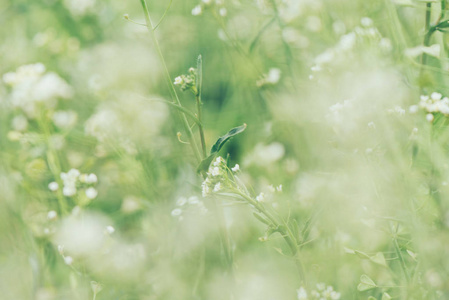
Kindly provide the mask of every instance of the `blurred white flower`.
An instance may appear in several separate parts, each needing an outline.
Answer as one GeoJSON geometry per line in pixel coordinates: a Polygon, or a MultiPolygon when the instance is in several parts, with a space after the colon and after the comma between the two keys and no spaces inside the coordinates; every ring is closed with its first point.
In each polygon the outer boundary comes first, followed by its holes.
{"type": "Polygon", "coordinates": [[[111,234],[115,232],[115,228],[114,227],[109,225],[109,226],[106,227],[106,232],[109,234],[111,234]]]}
{"type": "Polygon", "coordinates": [[[234,172],[238,172],[240,169],[240,168],[239,164],[237,164],[232,168],[230,169],[234,172]]]}
{"type": "Polygon", "coordinates": [[[48,187],[51,191],[55,191],[58,190],[59,186],[57,182],[53,182],[49,183],[48,187]]]}
{"type": "Polygon", "coordinates": [[[175,217],[178,216],[180,216],[182,214],[182,210],[178,208],[177,208],[173,210],[172,209],[171,215],[175,217]]]}
{"type": "Polygon", "coordinates": [[[74,111],[69,110],[67,111],[57,111],[53,113],[52,119],[55,125],[60,128],[65,129],[72,128],[70,127],[74,126],[77,120],[77,113],[74,111]]]}
{"type": "Polygon", "coordinates": [[[92,199],[96,198],[98,194],[97,190],[95,188],[91,187],[87,189],[86,189],[85,193],[87,198],[92,199]]]}
{"type": "Polygon", "coordinates": [[[50,220],[55,220],[57,217],[57,212],[53,210],[49,211],[47,214],[47,218],[50,220]]]}
{"type": "Polygon", "coordinates": [[[27,129],[28,125],[28,121],[26,117],[22,115],[20,115],[15,117],[14,117],[11,123],[13,129],[17,131],[24,131],[27,129]]]}
{"type": "Polygon", "coordinates": [[[65,256],[64,259],[65,264],[70,265],[72,265],[73,261],[73,258],[70,256],[65,256]]]}
{"type": "Polygon", "coordinates": [[[195,16],[201,15],[202,11],[202,7],[199,5],[198,5],[194,7],[191,12],[192,15],[195,16]]]}

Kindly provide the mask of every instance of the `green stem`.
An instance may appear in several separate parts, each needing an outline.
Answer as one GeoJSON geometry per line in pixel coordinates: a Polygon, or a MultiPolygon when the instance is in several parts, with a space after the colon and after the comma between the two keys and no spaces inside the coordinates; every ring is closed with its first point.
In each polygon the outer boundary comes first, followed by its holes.
{"type": "Polygon", "coordinates": [[[53,147],[50,140],[51,136],[51,132],[46,120],[45,115],[45,111],[43,108],[38,121],[39,127],[43,134],[47,147],[46,155],[47,157],[47,161],[49,168],[52,173],[55,180],[58,183],[59,187],[56,193],[61,214],[63,215],[67,214],[68,210],[67,209],[67,205],[66,201],[62,192],[63,183],[60,177],[61,169],[61,164],[59,160],[58,155],[56,151],[53,147]]]}
{"type": "Polygon", "coordinates": [[[290,249],[296,265],[298,272],[300,278],[301,284],[305,284],[306,282],[304,266],[301,259],[299,255],[299,247],[293,234],[287,225],[281,224],[266,210],[264,206],[249,196],[245,194],[240,191],[237,191],[236,194],[241,197],[245,199],[248,203],[255,207],[257,211],[263,215],[271,222],[271,226],[279,232],[286,242],[290,249]]]}
{"type": "MultiPolygon", "coordinates": [[[[431,12],[431,3],[427,3],[426,6],[425,25],[425,31],[426,33],[424,37],[423,46],[428,47],[430,43],[430,39],[434,31],[430,26],[431,12]]],[[[426,66],[427,60],[427,54],[423,52],[421,59],[422,69],[421,67],[421,72],[422,74],[425,64],[426,66]]]]}
{"type": "Polygon", "coordinates": [[[206,146],[204,131],[202,123],[202,116],[201,107],[202,103],[201,100],[201,96],[199,93],[196,97],[196,101],[198,118],[199,122],[198,124],[200,136],[201,144],[202,148],[203,158],[207,157],[206,146]]]}
{"type": "MultiPolygon", "coordinates": [[[[170,74],[160,47],[157,39],[155,33],[154,28],[152,24],[151,17],[145,0],[140,0],[144,13],[146,24],[151,36],[152,40],[162,64],[164,68],[164,72],[168,86],[174,102],[177,106],[182,107],[182,105],[180,101],[175,88],[170,74]]],[[[189,125],[186,115],[184,113],[180,113],[180,117],[189,140],[189,143],[191,147],[198,162],[201,162],[201,155],[197,145],[194,138],[192,130],[189,125]]]]}

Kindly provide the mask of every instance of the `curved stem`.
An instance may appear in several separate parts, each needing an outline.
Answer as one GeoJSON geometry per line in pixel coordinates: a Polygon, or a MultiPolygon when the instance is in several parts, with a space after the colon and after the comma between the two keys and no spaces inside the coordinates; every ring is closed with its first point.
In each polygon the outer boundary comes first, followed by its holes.
{"type": "MultiPolygon", "coordinates": [[[[180,101],[173,83],[164,58],[154,31],[149,11],[145,0],[140,0],[144,13],[146,23],[151,36],[152,40],[162,64],[164,68],[164,72],[168,86],[174,102],[177,106],[182,107],[182,105],[180,101]]],[[[188,137],[190,146],[191,146],[198,163],[201,162],[201,155],[193,136],[193,133],[190,127],[187,119],[185,113],[180,113],[180,117],[188,137]]]]}

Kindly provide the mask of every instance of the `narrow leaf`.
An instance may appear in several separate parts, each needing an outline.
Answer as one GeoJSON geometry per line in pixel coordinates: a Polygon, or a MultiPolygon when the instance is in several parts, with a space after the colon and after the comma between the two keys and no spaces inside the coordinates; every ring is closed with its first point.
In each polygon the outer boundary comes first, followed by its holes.
{"type": "Polygon", "coordinates": [[[387,267],[387,264],[383,253],[382,252],[378,252],[377,254],[371,257],[370,258],[371,261],[377,264],[381,265],[385,267],[387,267]]]}
{"type": "Polygon", "coordinates": [[[211,149],[211,154],[213,154],[219,152],[220,150],[227,141],[234,136],[241,133],[242,132],[246,129],[247,125],[245,124],[244,124],[241,126],[233,128],[226,134],[218,139],[211,149]]]}

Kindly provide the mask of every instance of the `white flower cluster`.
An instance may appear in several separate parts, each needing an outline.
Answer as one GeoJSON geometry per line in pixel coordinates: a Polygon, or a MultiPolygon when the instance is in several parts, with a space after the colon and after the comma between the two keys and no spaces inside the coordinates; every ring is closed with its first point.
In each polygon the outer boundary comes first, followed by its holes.
{"type": "Polygon", "coordinates": [[[9,96],[12,105],[15,107],[21,108],[29,118],[36,118],[38,106],[43,106],[46,108],[54,108],[57,103],[57,99],[64,98],[70,98],[72,95],[72,88],[60,77],[56,73],[50,72],[46,72],[45,66],[41,63],[20,66],[15,72],[10,72],[3,75],[3,81],[11,88],[11,92],[9,96]]]}
{"type": "Polygon", "coordinates": [[[341,296],[342,295],[338,292],[334,291],[333,287],[331,286],[327,286],[323,283],[320,283],[316,285],[316,290],[312,290],[309,294],[306,289],[302,287],[301,288],[297,290],[297,299],[300,300],[339,300],[341,296]]]}
{"type": "MultiPolygon", "coordinates": [[[[449,115],[449,98],[445,97],[443,98],[442,94],[435,92],[433,92],[430,96],[430,97],[426,95],[422,95],[420,99],[419,107],[424,110],[430,114],[435,113],[441,113],[445,115],[449,115]]],[[[416,111],[417,107],[416,106],[412,106],[411,108],[410,106],[410,111],[416,111]]]]}
{"type": "Polygon", "coordinates": [[[228,174],[230,172],[236,173],[240,171],[240,167],[237,163],[231,170],[227,167],[226,162],[220,155],[211,164],[207,173],[207,178],[203,181],[202,186],[202,196],[205,197],[212,193],[216,193],[222,190],[227,187],[228,187],[229,183],[228,174]]]}
{"type": "Polygon", "coordinates": [[[206,214],[208,211],[203,202],[196,196],[192,196],[188,198],[182,197],[181,197],[177,200],[176,204],[176,208],[172,210],[171,214],[173,217],[177,217],[180,221],[183,220],[183,214],[191,212],[192,213],[198,212],[201,214],[206,214]]]}
{"type": "MultiPolygon", "coordinates": [[[[96,184],[98,180],[97,176],[93,173],[89,174],[81,174],[79,170],[75,169],[70,169],[67,173],[61,172],[60,177],[63,183],[63,188],[62,192],[64,196],[72,196],[76,195],[77,191],[77,187],[82,184],[86,187],[85,194],[88,199],[92,199],[96,198],[98,193],[96,189],[92,185],[96,184]]],[[[60,188],[57,182],[51,182],[48,186],[51,191],[56,191],[60,188]]]]}
{"type": "Polygon", "coordinates": [[[391,50],[391,41],[387,39],[382,37],[378,30],[374,27],[371,19],[364,17],[361,21],[361,26],[357,26],[353,31],[341,36],[339,41],[336,46],[328,49],[324,52],[315,58],[315,65],[314,70],[321,70],[321,66],[331,63],[341,57],[344,57],[344,54],[351,50],[358,44],[370,44],[375,43],[377,47],[386,52],[391,50]]]}
{"type": "Polygon", "coordinates": [[[223,8],[224,1],[222,0],[214,0],[216,1],[210,0],[202,0],[200,4],[196,5],[192,10],[191,12],[193,16],[197,16],[201,15],[206,8],[210,6],[215,5],[216,6],[218,10],[218,14],[224,18],[227,14],[227,10],[224,6],[223,8]]]}

